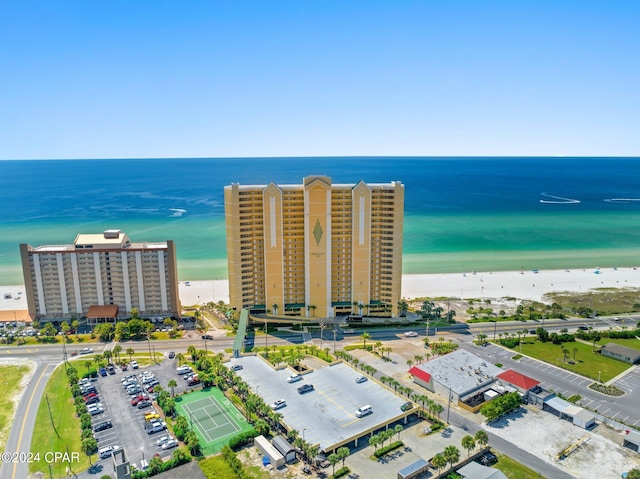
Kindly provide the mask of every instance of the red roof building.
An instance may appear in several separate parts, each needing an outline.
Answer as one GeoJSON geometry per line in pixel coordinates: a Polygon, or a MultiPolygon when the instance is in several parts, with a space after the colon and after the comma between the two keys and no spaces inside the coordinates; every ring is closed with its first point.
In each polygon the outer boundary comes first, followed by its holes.
{"type": "Polygon", "coordinates": [[[431,375],[425,371],[415,366],[408,370],[410,374],[414,376],[414,382],[416,378],[422,381],[426,384],[430,382],[431,378],[431,375]]]}
{"type": "Polygon", "coordinates": [[[497,378],[509,384],[514,386],[523,392],[528,391],[541,383],[534,379],[529,377],[510,369],[498,375],[497,378]]]}

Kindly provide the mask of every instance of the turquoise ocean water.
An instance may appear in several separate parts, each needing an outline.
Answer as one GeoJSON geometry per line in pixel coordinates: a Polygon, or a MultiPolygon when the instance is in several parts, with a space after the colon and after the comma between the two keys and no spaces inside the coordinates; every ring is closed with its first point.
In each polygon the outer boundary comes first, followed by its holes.
{"type": "Polygon", "coordinates": [[[329,175],[334,182],[353,183],[361,179],[370,183],[398,180],[405,184],[404,273],[420,273],[619,266],[640,266],[640,158],[395,158],[314,158],[0,161],[0,285],[23,284],[18,245],[25,242],[33,245],[71,243],[77,233],[99,232],[110,227],[126,231],[133,241],[174,239],[177,243],[180,280],[226,279],[226,257],[223,188],[229,184],[301,183],[303,176],[318,174],[329,175]]]}

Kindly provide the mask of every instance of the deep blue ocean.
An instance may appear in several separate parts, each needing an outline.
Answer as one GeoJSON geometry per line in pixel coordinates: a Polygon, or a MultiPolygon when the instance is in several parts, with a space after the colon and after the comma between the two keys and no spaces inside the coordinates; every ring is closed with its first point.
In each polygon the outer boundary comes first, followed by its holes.
{"type": "Polygon", "coordinates": [[[226,255],[223,188],[229,184],[301,183],[304,176],[319,174],[330,176],[335,183],[375,183],[399,180],[405,184],[404,273],[421,273],[576,267],[640,266],[640,158],[343,158],[321,158],[80,160],[0,161],[0,285],[23,284],[18,245],[24,242],[34,245],[72,243],[77,233],[99,232],[110,227],[124,230],[134,241],[175,239],[177,245],[180,280],[217,279],[226,278],[226,255]]]}

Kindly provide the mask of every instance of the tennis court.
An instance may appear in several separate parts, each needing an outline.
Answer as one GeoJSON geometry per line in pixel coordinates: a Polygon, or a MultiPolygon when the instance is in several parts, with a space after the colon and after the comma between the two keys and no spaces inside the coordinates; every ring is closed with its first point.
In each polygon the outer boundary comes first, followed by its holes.
{"type": "Polygon", "coordinates": [[[176,408],[179,413],[188,419],[193,429],[199,437],[202,449],[208,454],[218,453],[231,438],[244,432],[251,431],[252,427],[224,394],[218,388],[208,388],[203,390],[187,394],[176,399],[176,408]]]}

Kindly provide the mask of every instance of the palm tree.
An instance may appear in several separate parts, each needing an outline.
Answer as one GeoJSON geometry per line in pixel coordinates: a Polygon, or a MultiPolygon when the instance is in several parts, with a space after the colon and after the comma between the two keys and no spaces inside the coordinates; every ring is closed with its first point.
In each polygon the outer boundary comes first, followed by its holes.
{"type": "Polygon", "coordinates": [[[176,353],[176,358],[178,365],[179,366],[181,366],[183,364],[184,360],[184,354],[182,353],[178,353],[177,355],[176,353]]]}
{"type": "Polygon", "coordinates": [[[363,340],[363,348],[366,349],[366,340],[370,338],[370,334],[369,333],[365,331],[360,336],[363,340]]]}
{"type": "Polygon", "coordinates": [[[488,435],[485,431],[481,430],[480,430],[475,433],[475,442],[481,446],[484,446],[488,444],[489,439],[488,435]]]}
{"type": "Polygon", "coordinates": [[[174,388],[178,385],[174,378],[168,381],[168,386],[171,390],[171,396],[174,397],[174,388]]]}
{"type": "Polygon", "coordinates": [[[333,453],[329,455],[327,459],[330,463],[332,466],[333,470],[333,474],[335,477],[335,465],[340,461],[340,457],[337,454],[333,453]]]}
{"type": "Polygon", "coordinates": [[[566,362],[566,359],[569,352],[569,350],[563,346],[561,346],[561,351],[563,355],[563,362],[567,363],[566,362]]]}
{"type": "Polygon", "coordinates": [[[106,350],[103,352],[103,356],[107,361],[107,363],[109,363],[112,356],[112,351],[108,350],[106,350]]]}
{"type": "Polygon", "coordinates": [[[342,468],[344,468],[345,467],[344,462],[349,455],[350,455],[350,451],[348,447],[342,447],[337,450],[337,454],[340,459],[342,462],[342,468]]]}
{"type": "Polygon", "coordinates": [[[116,358],[116,361],[119,362],[120,354],[122,350],[123,349],[121,345],[117,344],[113,349],[113,352],[116,358]]]}
{"type": "Polygon", "coordinates": [[[403,430],[404,429],[402,425],[398,424],[394,426],[394,431],[396,435],[397,433],[397,439],[399,442],[400,438],[400,434],[403,430]]]}
{"type": "Polygon", "coordinates": [[[575,363],[576,358],[576,354],[578,350],[575,346],[573,349],[573,359],[575,363]]]}
{"type": "Polygon", "coordinates": [[[372,435],[369,439],[369,445],[370,445],[374,447],[374,451],[377,451],[377,447],[379,446],[381,441],[380,436],[376,435],[372,435]]]}
{"type": "Polygon", "coordinates": [[[78,337],[78,333],[79,321],[74,317],[76,316],[72,316],[72,320],[71,325],[75,332],[76,340],[78,337]]]}
{"type": "Polygon", "coordinates": [[[445,468],[448,461],[447,460],[443,454],[439,453],[435,455],[431,461],[434,467],[438,468],[438,475],[440,475],[440,473],[441,469],[445,468]]]}
{"type": "Polygon", "coordinates": [[[450,445],[444,448],[444,457],[446,458],[447,462],[449,462],[452,469],[454,463],[457,463],[460,457],[460,453],[458,448],[454,445],[450,445]]]}
{"type": "Polygon", "coordinates": [[[375,353],[376,350],[380,351],[381,348],[383,344],[381,341],[376,341],[373,347],[375,353]]]}
{"type": "Polygon", "coordinates": [[[470,454],[471,450],[475,448],[476,444],[476,442],[473,436],[469,435],[465,435],[461,440],[461,444],[463,448],[467,449],[468,453],[468,457],[470,457],[470,454]]]}
{"type": "Polygon", "coordinates": [[[130,361],[131,363],[132,357],[132,356],[135,352],[136,351],[132,348],[127,348],[126,350],[126,354],[129,355],[130,361]]]}
{"type": "Polygon", "coordinates": [[[92,362],[90,360],[86,360],[85,359],[84,364],[87,369],[87,373],[89,372],[92,362]]]}
{"type": "Polygon", "coordinates": [[[275,303],[272,305],[272,309],[275,315],[276,314],[277,316],[278,312],[278,305],[279,304],[275,303]]]}

